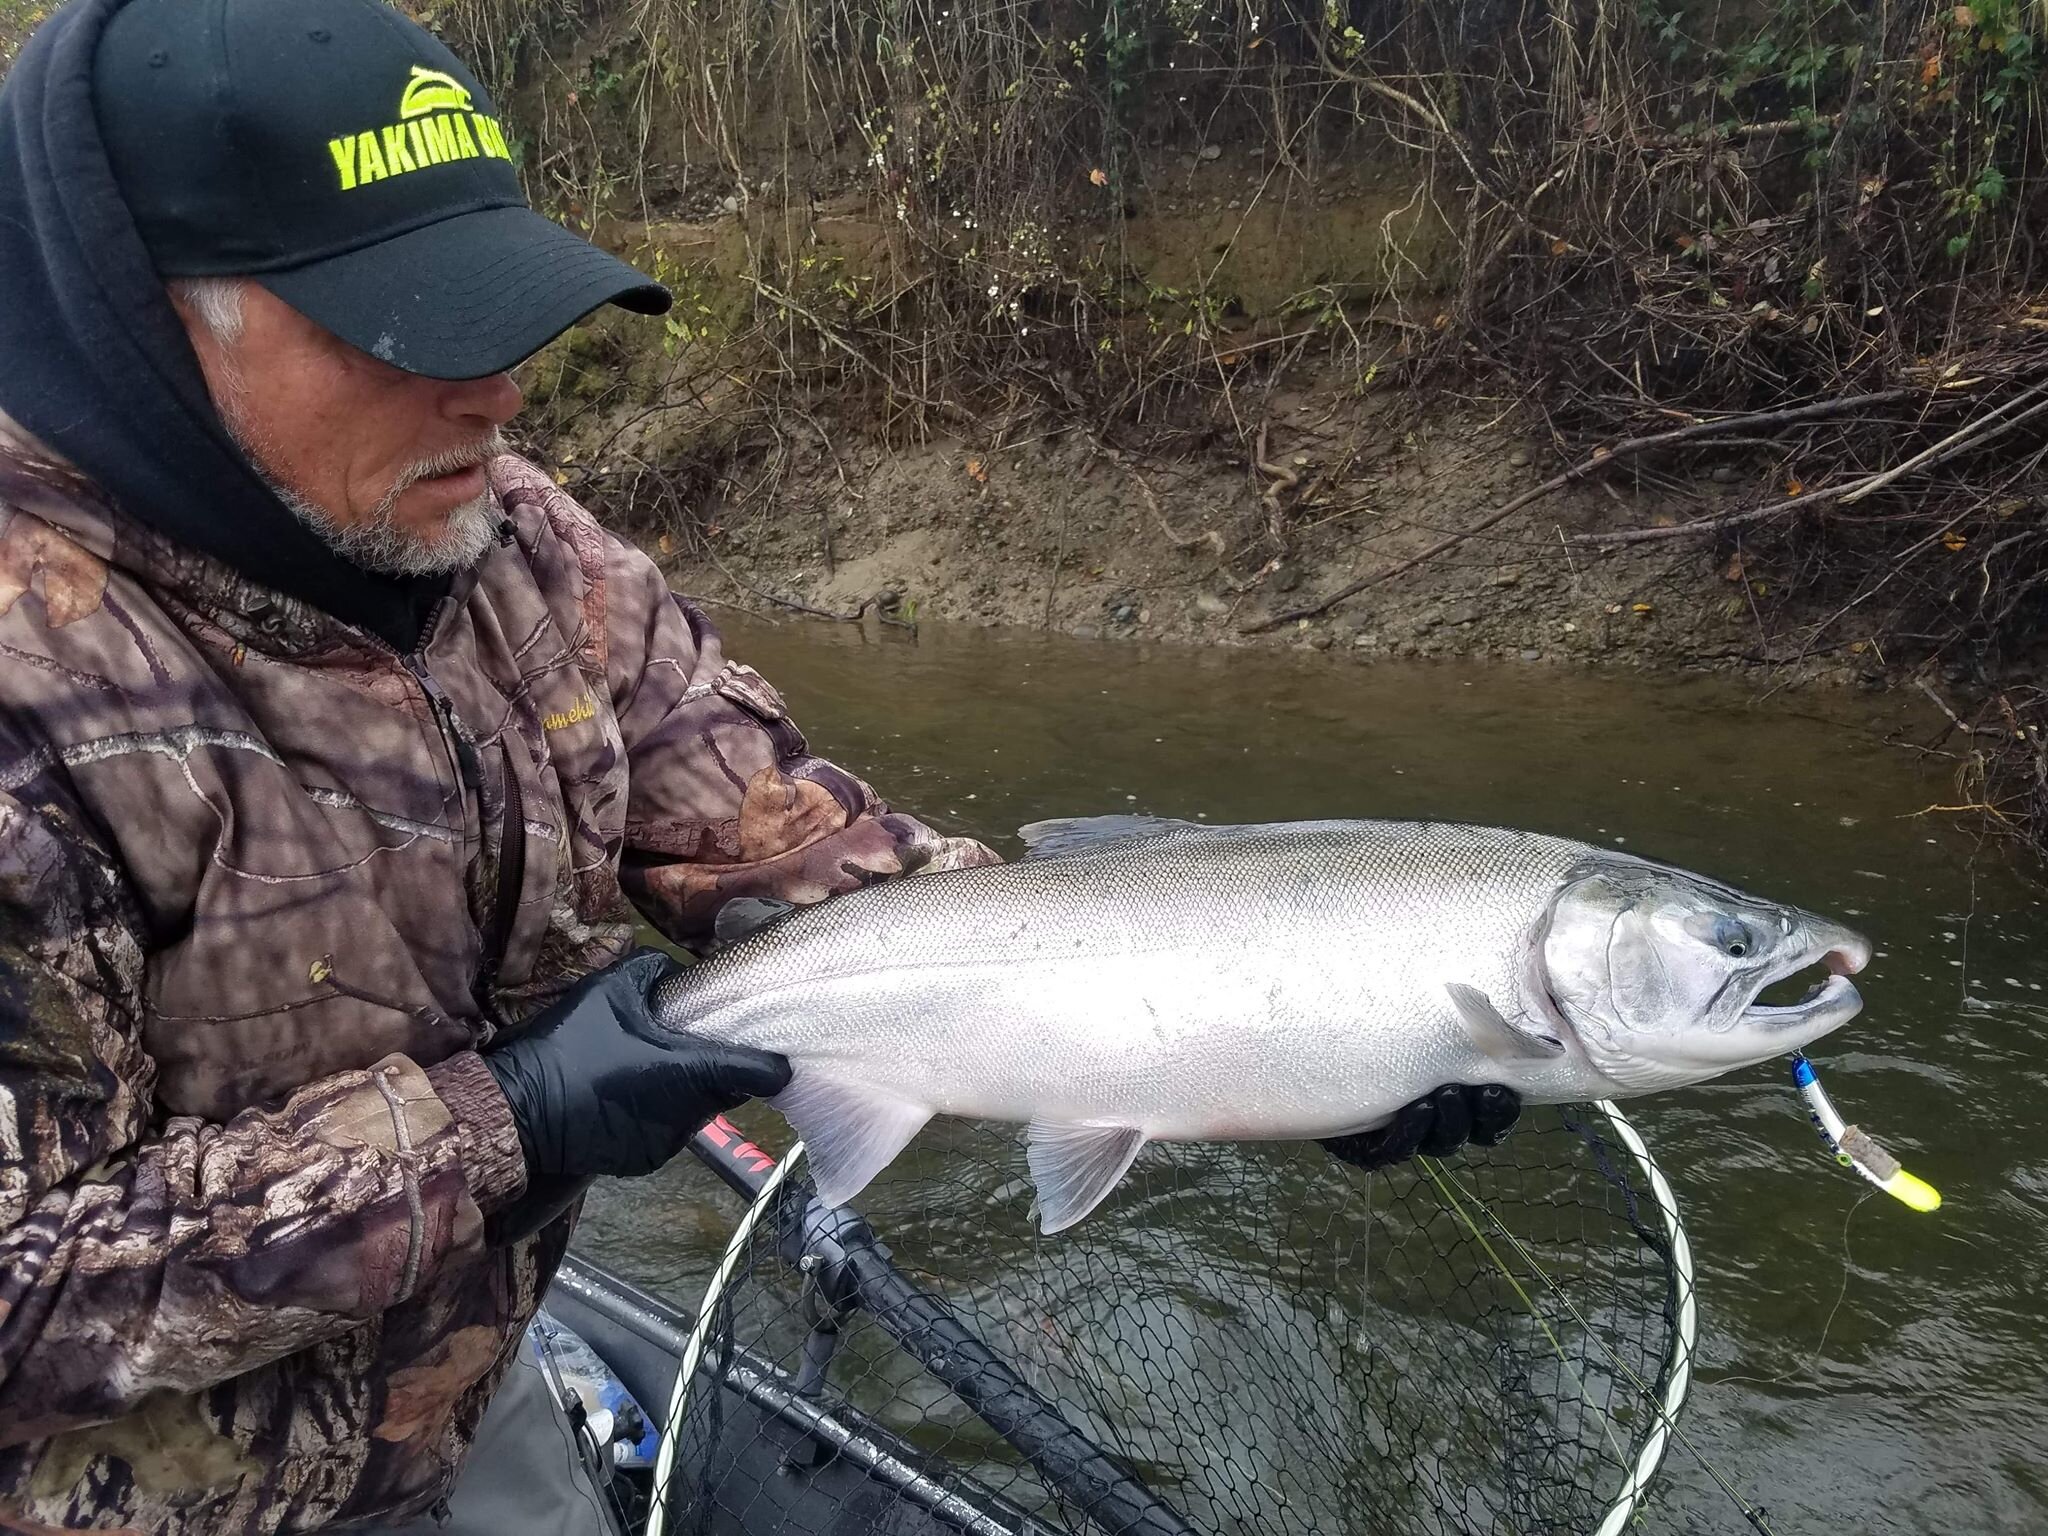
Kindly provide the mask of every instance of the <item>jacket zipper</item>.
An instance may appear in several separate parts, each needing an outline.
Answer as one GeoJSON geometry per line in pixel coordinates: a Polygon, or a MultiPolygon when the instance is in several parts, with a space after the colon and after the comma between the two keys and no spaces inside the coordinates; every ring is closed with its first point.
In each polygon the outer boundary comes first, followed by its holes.
{"type": "MultiPolygon", "coordinates": [[[[482,952],[471,995],[492,1027],[502,1029],[507,1023],[495,997],[495,987],[513,932],[524,881],[525,847],[523,795],[508,746],[500,739],[502,783],[501,830],[496,861],[497,878],[489,918],[481,937],[482,952]]],[[[466,791],[476,796],[480,826],[484,818],[487,786],[483,767],[470,740],[460,727],[454,704],[425,665],[421,651],[401,658],[430,703],[466,791]]]]}
{"type": "Polygon", "coordinates": [[[503,783],[502,829],[497,866],[497,882],[491,924],[478,981],[478,992],[485,997],[494,998],[496,981],[512,937],[524,882],[526,849],[523,795],[510,749],[501,736],[499,743],[503,783]]]}

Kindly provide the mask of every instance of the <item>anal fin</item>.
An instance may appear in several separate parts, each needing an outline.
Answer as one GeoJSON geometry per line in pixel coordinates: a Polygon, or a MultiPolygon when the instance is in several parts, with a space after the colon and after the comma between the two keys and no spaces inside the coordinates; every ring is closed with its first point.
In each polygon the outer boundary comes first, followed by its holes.
{"type": "Polygon", "coordinates": [[[1142,1131],[1127,1127],[1089,1126],[1033,1121],[1029,1129],[1028,1162],[1036,1189],[1042,1233],[1055,1233],[1082,1220],[1109,1194],[1128,1169],[1147,1139],[1142,1131]]]}
{"type": "Polygon", "coordinates": [[[819,1200],[829,1207],[847,1203],[892,1162],[931,1117],[931,1110],[865,1087],[805,1075],[800,1069],[793,1084],[769,1102],[786,1118],[802,1139],[819,1200]]]}

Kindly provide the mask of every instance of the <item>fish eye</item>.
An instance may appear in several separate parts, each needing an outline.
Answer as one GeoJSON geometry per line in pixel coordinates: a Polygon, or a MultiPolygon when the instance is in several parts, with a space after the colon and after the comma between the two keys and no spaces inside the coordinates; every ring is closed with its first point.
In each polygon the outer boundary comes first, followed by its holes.
{"type": "Polygon", "coordinates": [[[1722,955],[1734,959],[1744,959],[1759,949],[1758,936],[1743,921],[1723,914],[1696,911],[1684,921],[1684,929],[1696,941],[1709,945],[1722,955]]]}

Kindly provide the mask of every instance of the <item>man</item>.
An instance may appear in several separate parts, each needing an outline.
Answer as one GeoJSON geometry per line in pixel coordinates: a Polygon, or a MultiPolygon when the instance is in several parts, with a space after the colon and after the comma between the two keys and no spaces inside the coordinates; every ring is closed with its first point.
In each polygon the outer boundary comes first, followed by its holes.
{"type": "MultiPolygon", "coordinates": [[[[653,1171],[712,1114],[787,1083],[781,1059],[661,1034],[647,1016],[661,957],[631,953],[634,908],[680,945],[704,947],[722,904],[741,895],[810,902],[870,881],[985,862],[993,854],[888,810],[861,781],[812,755],[778,698],[634,552],[501,442],[521,397],[507,370],[602,303],[658,314],[665,291],[525,207],[503,128],[471,74],[430,35],[375,0],[76,0],[31,39],[0,96],[0,1530],[296,1531],[449,1517],[451,1530],[596,1528],[525,1490],[564,1466],[559,1420],[514,1367],[520,1336],[567,1242],[575,1198],[593,1177],[653,1171]],[[490,1406],[475,1474],[454,1487],[490,1406]],[[516,1526],[490,1496],[520,1499],[516,1526]]],[[[1371,1163],[1497,1129],[1513,1107],[1449,1089],[1344,1152],[1371,1163]]]]}

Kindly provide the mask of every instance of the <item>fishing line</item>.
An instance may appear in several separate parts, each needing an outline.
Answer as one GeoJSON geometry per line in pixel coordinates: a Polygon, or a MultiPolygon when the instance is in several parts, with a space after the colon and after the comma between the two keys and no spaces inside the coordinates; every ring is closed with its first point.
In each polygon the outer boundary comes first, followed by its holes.
{"type": "MultiPolygon", "coordinates": [[[[1751,1506],[1690,1438],[1658,1400],[1656,1389],[1638,1375],[1581,1313],[1564,1289],[1553,1280],[1519,1239],[1499,1218],[1473,1188],[1459,1184],[1435,1159],[1419,1159],[1442,1189],[1444,1180],[1467,1195],[1592,1340],[1609,1356],[1611,1363],[1643,1394],[1670,1434],[1693,1455],[1700,1466],[1757,1531],[1766,1536],[1776,1536],[1763,1513],[1751,1506]]],[[[1482,1238],[1481,1243],[1554,1344],[1558,1348],[1555,1336],[1515,1277],[1482,1238]]]]}
{"type": "Polygon", "coordinates": [[[1843,1269],[1841,1285],[1824,1322],[1820,1335],[1806,1360],[1775,1376],[1731,1375],[1701,1379],[1706,1385],[1749,1384],[1776,1386],[1789,1384],[1806,1371],[1813,1369],[1822,1358],[1827,1338],[1846,1297],[1852,1276],[1853,1262],[1848,1243],[1849,1225],[1857,1211],[1875,1197],[1877,1190],[1867,1189],[1861,1193],[1845,1215],[1840,1236],[1840,1244],[1843,1269]]]}
{"type": "MultiPolygon", "coordinates": [[[[1583,1402],[1599,1417],[1601,1429],[1614,1453],[1618,1465],[1626,1469],[1628,1465],[1627,1453],[1613,1433],[1611,1419],[1591,1394],[1582,1376],[1572,1365],[1563,1345],[1534,1301],[1458,1199],[1458,1186],[1449,1182],[1442,1164],[1434,1159],[1422,1159],[1423,1166],[1452,1209],[1519,1298],[1549,1343],[1563,1369],[1570,1377],[1583,1402]]],[[[1475,1193],[1467,1188],[1465,1193],[1486,1212],[1490,1221],[1504,1233],[1507,1229],[1475,1193]]]]}

